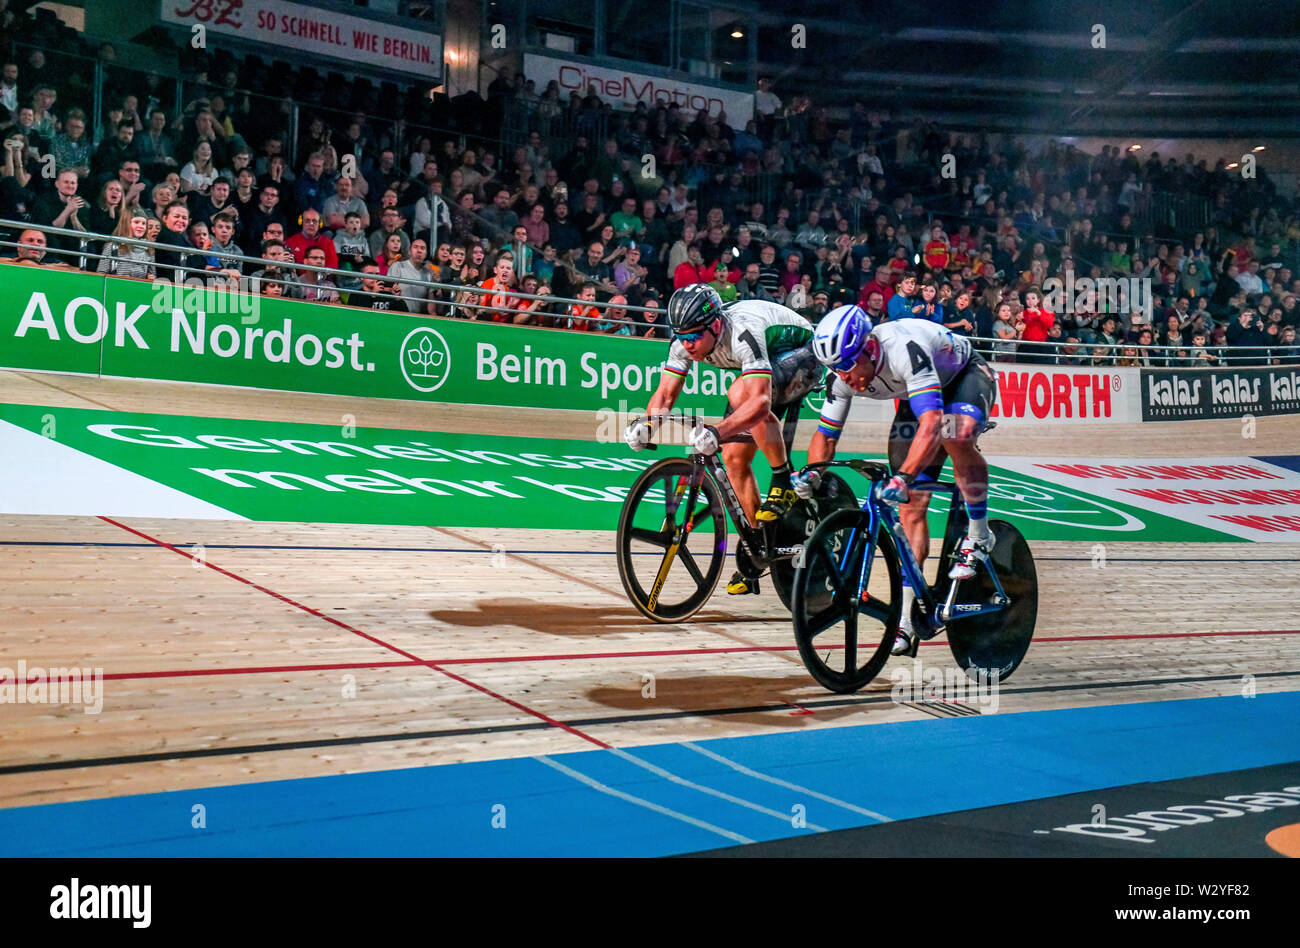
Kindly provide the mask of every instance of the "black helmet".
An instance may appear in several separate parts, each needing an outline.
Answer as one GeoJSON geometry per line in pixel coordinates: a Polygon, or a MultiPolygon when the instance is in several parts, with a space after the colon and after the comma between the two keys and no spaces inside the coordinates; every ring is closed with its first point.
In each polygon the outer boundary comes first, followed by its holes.
{"type": "Polygon", "coordinates": [[[688,333],[706,325],[722,314],[722,300],[717,291],[709,284],[701,283],[681,288],[671,296],[667,309],[667,320],[673,333],[688,333]]]}

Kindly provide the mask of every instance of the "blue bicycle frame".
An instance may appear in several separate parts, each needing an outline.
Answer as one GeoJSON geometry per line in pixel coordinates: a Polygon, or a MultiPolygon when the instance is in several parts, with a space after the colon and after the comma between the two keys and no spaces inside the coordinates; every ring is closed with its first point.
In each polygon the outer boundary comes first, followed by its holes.
{"type": "MultiPolygon", "coordinates": [[[[895,507],[879,498],[883,483],[889,475],[887,467],[876,462],[853,460],[825,462],[805,469],[836,466],[850,467],[872,482],[870,490],[860,509],[866,514],[869,542],[873,543],[879,529],[883,525],[895,539],[903,581],[915,591],[931,627],[922,638],[932,637],[952,618],[967,618],[1000,611],[1010,602],[991,563],[985,564],[997,593],[991,603],[955,603],[960,580],[949,582],[943,605],[938,607],[908,540],[895,507]]],[[[958,505],[964,503],[959,487],[953,483],[923,480],[915,483],[911,489],[917,491],[946,493],[952,496],[948,520],[958,513],[958,505]]],[[[872,557],[864,557],[859,572],[857,592],[859,597],[870,581],[872,557]]],[[[860,528],[853,528],[842,553],[838,568],[841,573],[846,569],[860,528]]],[[[940,564],[939,588],[946,578],[940,564]]]]}

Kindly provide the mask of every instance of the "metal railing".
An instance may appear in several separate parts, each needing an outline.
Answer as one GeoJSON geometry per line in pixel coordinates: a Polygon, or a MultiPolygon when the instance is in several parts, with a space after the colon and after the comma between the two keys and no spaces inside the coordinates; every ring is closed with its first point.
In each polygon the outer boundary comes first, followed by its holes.
{"type": "MultiPolygon", "coordinates": [[[[115,258],[91,248],[91,244],[119,244],[186,256],[215,256],[250,268],[280,270],[282,275],[261,275],[253,285],[255,295],[262,284],[277,284],[288,289],[305,285],[295,278],[298,273],[312,273],[335,280],[332,288],[342,296],[354,293],[375,294],[361,287],[349,288],[338,283],[371,279],[393,290],[378,291],[406,303],[397,287],[409,286],[442,296],[424,301],[436,311],[414,314],[459,319],[458,312],[515,315],[525,310],[518,304],[540,302],[536,325],[567,330],[575,324],[604,326],[597,331],[613,334],[624,322],[636,330],[667,329],[664,308],[571,298],[402,277],[389,274],[381,275],[243,255],[227,254],[115,236],[91,235],[75,230],[0,220],[0,229],[35,230],[50,235],[78,239],[82,245],[77,251],[46,247],[43,254],[98,262],[115,258]],[[504,298],[516,306],[474,301],[483,297],[504,298]],[[610,319],[609,310],[625,310],[629,319],[610,319]],[[653,322],[630,317],[650,312],[661,317],[653,322]],[[551,306],[562,307],[560,312],[550,311],[551,306]]],[[[1256,346],[1214,345],[1203,347],[1208,359],[1188,346],[1144,346],[1135,343],[1084,341],[1077,343],[969,336],[977,351],[997,362],[1085,367],[1122,365],[1132,358],[1137,366],[1200,368],[1265,366],[1272,364],[1300,364],[1300,344],[1256,346]]],[[[186,285],[241,293],[247,289],[239,280],[184,262],[155,264],[156,269],[178,271],[198,281],[186,285]]],[[[28,246],[12,240],[0,240],[0,248],[7,250],[28,246]]],[[[72,269],[87,270],[86,263],[65,265],[72,269]]],[[[174,281],[158,281],[170,286],[174,281]]]]}

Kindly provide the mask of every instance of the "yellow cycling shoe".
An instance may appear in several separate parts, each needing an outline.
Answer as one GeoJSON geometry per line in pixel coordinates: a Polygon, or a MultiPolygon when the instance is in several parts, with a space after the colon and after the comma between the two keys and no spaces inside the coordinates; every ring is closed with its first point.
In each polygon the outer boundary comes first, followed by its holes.
{"type": "Polygon", "coordinates": [[[757,520],[763,522],[774,522],[782,520],[797,501],[797,495],[793,489],[776,487],[772,487],[756,515],[757,520]]]}
{"type": "Polygon", "coordinates": [[[759,594],[759,579],[747,577],[740,571],[735,571],[728,583],[726,592],[730,595],[759,594]]]}

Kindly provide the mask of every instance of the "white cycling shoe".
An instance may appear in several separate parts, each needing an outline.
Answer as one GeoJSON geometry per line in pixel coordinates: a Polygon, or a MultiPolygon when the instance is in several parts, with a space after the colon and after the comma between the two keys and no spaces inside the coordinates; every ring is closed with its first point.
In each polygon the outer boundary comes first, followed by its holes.
{"type": "Polygon", "coordinates": [[[963,580],[973,578],[976,572],[975,568],[976,564],[987,561],[996,541],[991,532],[984,537],[974,538],[968,535],[964,538],[960,546],[959,560],[950,570],[948,575],[951,580],[963,580]]]}
{"type": "Polygon", "coordinates": [[[891,648],[891,655],[897,656],[909,654],[912,650],[915,633],[908,629],[900,628],[895,640],[891,648]]]}

